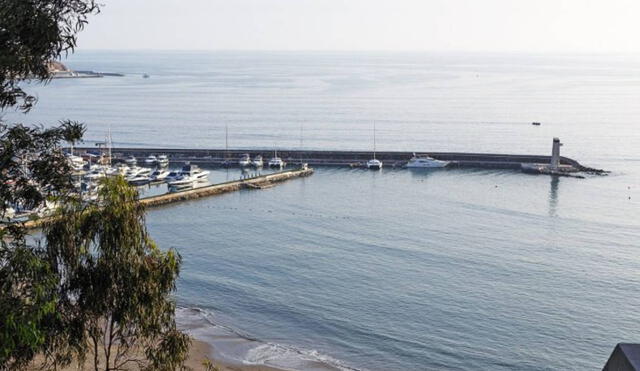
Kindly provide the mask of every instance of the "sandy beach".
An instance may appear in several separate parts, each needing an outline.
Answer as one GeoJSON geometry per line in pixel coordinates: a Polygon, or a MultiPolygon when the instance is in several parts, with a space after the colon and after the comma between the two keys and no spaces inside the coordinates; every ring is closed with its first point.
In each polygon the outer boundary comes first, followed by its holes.
{"type": "MultiPolygon", "coordinates": [[[[204,370],[205,368],[203,364],[206,360],[211,360],[216,367],[221,371],[282,371],[281,369],[260,365],[245,365],[228,363],[213,359],[213,350],[212,346],[204,342],[192,338],[192,342],[189,354],[185,364],[189,369],[196,370],[204,370]]],[[[83,367],[79,367],[75,364],[72,364],[64,368],[59,368],[58,371],[86,371],[93,370],[92,365],[88,363],[83,367]]],[[[40,366],[41,358],[36,358],[36,361],[30,366],[25,369],[32,371],[41,370],[40,366]]],[[[137,368],[133,367],[129,370],[137,370],[137,368]]]]}

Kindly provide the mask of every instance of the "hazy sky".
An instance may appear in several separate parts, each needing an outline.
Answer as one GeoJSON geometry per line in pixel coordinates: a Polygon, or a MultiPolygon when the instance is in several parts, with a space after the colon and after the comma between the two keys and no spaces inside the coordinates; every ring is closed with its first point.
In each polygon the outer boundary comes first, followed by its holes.
{"type": "Polygon", "coordinates": [[[438,51],[507,51],[640,52],[640,0],[101,0],[104,5],[101,13],[91,19],[88,28],[80,35],[80,47],[86,49],[213,49],[286,50],[415,50],[438,51]]]}

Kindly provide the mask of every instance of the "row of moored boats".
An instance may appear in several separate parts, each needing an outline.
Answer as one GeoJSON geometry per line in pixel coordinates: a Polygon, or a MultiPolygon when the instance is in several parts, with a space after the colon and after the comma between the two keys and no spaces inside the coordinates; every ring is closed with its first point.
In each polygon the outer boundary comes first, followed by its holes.
{"type": "MultiPolygon", "coordinates": [[[[252,159],[249,154],[244,154],[240,156],[238,161],[238,165],[243,168],[248,167],[262,168],[264,165],[264,161],[261,155],[256,156],[252,159]]],[[[273,157],[267,163],[268,167],[273,168],[282,168],[286,166],[286,163],[278,156],[276,151],[273,157]]],[[[225,164],[230,164],[230,162],[226,160],[225,164]]]]}

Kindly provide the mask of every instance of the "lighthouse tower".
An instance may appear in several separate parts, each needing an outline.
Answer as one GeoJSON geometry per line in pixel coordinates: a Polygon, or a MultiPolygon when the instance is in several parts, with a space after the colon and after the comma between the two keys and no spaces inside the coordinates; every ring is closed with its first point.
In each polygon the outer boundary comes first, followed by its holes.
{"type": "Polygon", "coordinates": [[[555,170],[557,170],[560,164],[560,148],[562,145],[559,138],[555,137],[557,138],[553,138],[552,154],[551,156],[550,169],[555,170]]]}

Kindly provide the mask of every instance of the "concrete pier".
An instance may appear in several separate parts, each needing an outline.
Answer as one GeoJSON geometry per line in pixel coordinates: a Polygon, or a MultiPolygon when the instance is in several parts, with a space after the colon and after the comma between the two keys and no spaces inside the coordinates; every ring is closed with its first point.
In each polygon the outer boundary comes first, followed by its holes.
{"type": "Polygon", "coordinates": [[[259,176],[202,187],[177,192],[173,192],[141,199],[140,202],[148,207],[153,207],[183,201],[221,194],[235,191],[243,189],[256,189],[267,188],[281,182],[294,178],[308,176],[313,174],[313,169],[307,168],[290,170],[259,176]]]}

